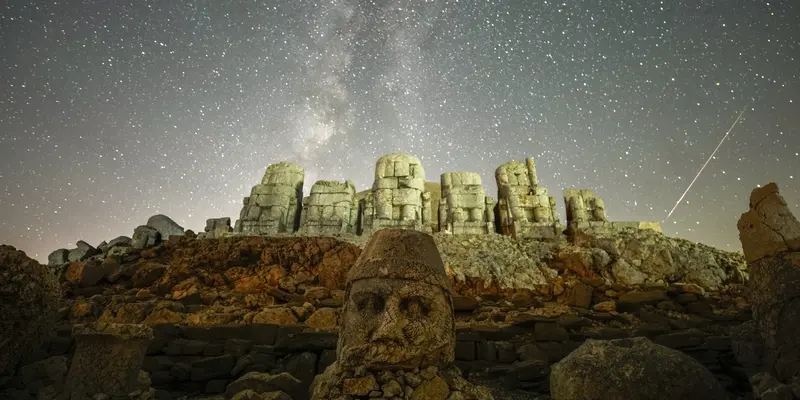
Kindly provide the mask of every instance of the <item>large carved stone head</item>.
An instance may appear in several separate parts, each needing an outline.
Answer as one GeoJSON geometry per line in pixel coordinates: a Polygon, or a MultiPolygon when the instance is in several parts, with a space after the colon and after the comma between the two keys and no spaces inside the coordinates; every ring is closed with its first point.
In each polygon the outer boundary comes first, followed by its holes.
{"type": "Polygon", "coordinates": [[[455,343],[455,326],[450,286],[441,258],[432,237],[427,234],[412,230],[384,229],[376,232],[349,273],[346,288],[346,302],[343,308],[341,328],[337,350],[337,361],[340,367],[345,370],[363,366],[369,370],[403,369],[424,368],[432,365],[439,366],[451,363],[454,359],[455,343]]]}

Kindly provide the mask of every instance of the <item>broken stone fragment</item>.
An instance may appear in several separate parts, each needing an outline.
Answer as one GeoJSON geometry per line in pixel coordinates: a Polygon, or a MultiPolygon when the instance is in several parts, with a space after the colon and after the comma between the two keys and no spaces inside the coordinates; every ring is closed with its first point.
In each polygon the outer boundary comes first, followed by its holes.
{"type": "Polygon", "coordinates": [[[142,225],[135,228],[132,238],[131,243],[131,247],[135,249],[143,249],[154,246],[158,244],[161,237],[158,231],[154,228],[144,225],[142,225]]]}
{"type": "Polygon", "coordinates": [[[780,194],[777,185],[772,182],[763,187],[754,189],[750,197],[750,209],[742,215],[738,223],[739,235],[746,261],[751,262],[786,251],[800,251],[800,224],[789,209],[787,204],[780,194]]]}
{"type": "Polygon", "coordinates": [[[148,345],[154,338],[152,329],[144,325],[104,323],[95,323],[91,324],[78,324],[73,327],[72,334],[76,342],[76,348],[66,380],[66,391],[72,399],[81,399],[99,394],[104,394],[112,398],[126,396],[130,393],[141,389],[141,367],[148,345]]]}
{"type": "Polygon", "coordinates": [[[692,357],[678,351],[654,343],[643,337],[606,341],[589,339],[565,358],[553,365],[550,377],[550,395],[555,400],[634,399],[651,400],[727,400],[728,396],[713,374],[692,357]]]}

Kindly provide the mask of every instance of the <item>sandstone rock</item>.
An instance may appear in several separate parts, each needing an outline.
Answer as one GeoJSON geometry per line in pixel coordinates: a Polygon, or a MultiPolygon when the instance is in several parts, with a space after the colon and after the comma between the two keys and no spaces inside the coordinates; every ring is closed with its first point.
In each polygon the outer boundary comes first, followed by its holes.
{"type": "Polygon", "coordinates": [[[13,371],[19,361],[37,348],[43,339],[49,335],[54,327],[61,295],[56,279],[45,266],[28,257],[25,253],[7,245],[0,245],[0,307],[0,367],[0,376],[13,371]]]}
{"type": "Polygon", "coordinates": [[[146,224],[149,227],[155,229],[163,240],[167,240],[171,236],[183,236],[185,233],[184,228],[177,224],[177,223],[167,216],[162,214],[157,214],[149,218],[146,224]]]}
{"type": "Polygon", "coordinates": [[[624,398],[661,400],[680,399],[727,400],[728,396],[712,374],[698,362],[689,356],[677,351],[655,344],[644,338],[632,338],[607,341],[601,341],[590,339],[562,360],[554,365],[550,377],[550,395],[553,400],[620,399],[624,398]]]}
{"type": "Polygon", "coordinates": [[[750,269],[749,291],[755,325],[763,341],[766,367],[780,382],[800,375],[800,340],[797,335],[800,325],[800,224],[789,210],[779,193],[776,185],[772,183],[762,188],[754,190],[750,200],[750,210],[742,216],[739,222],[740,237],[750,269]]]}

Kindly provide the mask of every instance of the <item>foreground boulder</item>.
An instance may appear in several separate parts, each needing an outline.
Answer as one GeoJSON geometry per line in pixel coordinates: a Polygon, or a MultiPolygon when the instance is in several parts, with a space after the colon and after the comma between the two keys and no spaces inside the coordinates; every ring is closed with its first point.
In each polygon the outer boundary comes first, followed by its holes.
{"type": "Polygon", "coordinates": [[[728,396],[714,376],[696,360],[685,354],[654,343],[644,337],[636,337],[609,341],[589,340],[552,367],[550,379],[550,395],[553,400],[631,399],[644,400],[695,399],[710,400],[727,400],[728,396]]]}
{"type": "Polygon", "coordinates": [[[33,351],[52,330],[55,323],[60,296],[60,291],[55,276],[50,273],[47,267],[40,264],[12,246],[0,245],[0,376],[12,372],[18,362],[33,351]]]}
{"type": "Polygon", "coordinates": [[[779,193],[777,184],[771,183],[761,188],[753,190],[750,199],[750,209],[741,216],[738,224],[740,239],[750,271],[749,291],[755,325],[763,344],[765,369],[781,381],[800,376],[800,337],[796,334],[800,328],[800,222],[796,219],[779,193]]]}

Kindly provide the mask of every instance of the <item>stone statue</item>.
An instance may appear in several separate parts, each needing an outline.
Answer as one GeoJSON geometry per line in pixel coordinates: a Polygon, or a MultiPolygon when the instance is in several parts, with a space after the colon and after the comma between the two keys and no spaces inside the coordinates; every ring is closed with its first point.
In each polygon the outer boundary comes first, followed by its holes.
{"type": "Polygon", "coordinates": [[[350,179],[344,182],[328,181],[316,181],[311,189],[310,195],[303,199],[303,203],[300,232],[304,234],[318,235],[319,234],[356,233],[356,225],[358,214],[358,206],[355,199],[355,188],[350,179]]]}
{"type": "Polygon", "coordinates": [[[495,176],[498,187],[498,200],[497,204],[500,230],[502,234],[514,236],[528,236],[544,238],[552,238],[560,234],[559,223],[555,206],[555,199],[550,197],[546,188],[539,185],[534,163],[532,158],[527,158],[525,163],[513,161],[504,164],[496,169],[495,176]]]}
{"type": "Polygon", "coordinates": [[[393,227],[431,232],[433,226],[431,207],[430,194],[426,195],[425,186],[425,172],[420,162],[417,158],[410,155],[395,153],[380,157],[376,163],[375,176],[372,189],[368,195],[361,201],[361,232],[368,235],[379,229],[393,227]]]}
{"type": "Polygon", "coordinates": [[[353,398],[391,398],[396,395],[411,398],[444,400],[458,390],[465,399],[492,399],[487,389],[472,385],[461,377],[460,372],[453,364],[455,353],[455,324],[449,280],[432,236],[418,231],[397,229],[382,229],[374,234],[356,263],[349,271],[337,347],[337,361],[316,377],[312,386],[312,400],[335,399],[343,395],[353,398]]]}
{"type": "Polygon", "coordinates": [[[303,194],[303,186],[305,173],[302,167],[293,163],[282,162],[268,166],[260,184],[253,187],[250,196],[244,198],[240,218],[235,224],[234,231],[258,235],[265,234],[292,233],[299,228],[303,194]]]}
{"type": "Polygon", "coordinates": [[[439,205],[439,231],[457,234],[483,234],[494,232],[494,208],[495,202],[489,197],[485,195],[485,191],[479,174],[470,172],[450,172],[441,175],[442,198],[439,205]]]}
{"type": "Polygon", "coordinates": [[[567,225],[576,224],[584,224],[592,222],[598,222],[602,223],[609,222],[606,215],[604,202],[599,198],[595,192],[585,189],[564,189],[564,201],[566,209],[567,225]]]}

